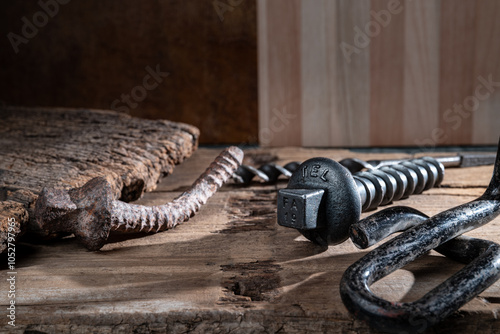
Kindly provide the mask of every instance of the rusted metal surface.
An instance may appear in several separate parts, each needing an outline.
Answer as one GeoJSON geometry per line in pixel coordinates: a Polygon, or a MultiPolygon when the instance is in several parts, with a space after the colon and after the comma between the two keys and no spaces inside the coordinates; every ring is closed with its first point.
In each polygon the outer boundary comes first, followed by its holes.
{"type": "MultiPolygon", "coordinates": [[[[106,110],[60,108],[32,108],[8,106],[1,106],[0,111],[0,212],[1,224],[7,224],[7,220],[17,217],[16,222],[21,227],[10,234],[17,240],[22,240],[24,231],[37,234],[37,238],[50,238],[55,237],[38,230],[34,212],[35,202],[43,188],[63,188],[68,189],[80,187],[95,177],[105,176],[112,189],[113,198],[129,202],[139,199],[145,192],[150,192],[156,189],[159,179],[172,173],[175,167],[191,156],[198,146],[199,130],[191,125],[162,120],[149,120],[135,118],[125,114],[106,110]],[[26,214],[19,215],[19,208],[26,210],[26,214]],[[11,202],[19,203],[22,207],[12,204],[11,202]]],[[[5,244],[9,235],[0,233],[0,244],[5,244]]]]}
{"type": "Polygon", "coordinates": [[[22,204],[12,201],[0,201],[0,254],[9,248],[9,244],[13,244],[26,232],[27,228],[28,213],[22,204]],[[8,215],[4,213],[8,211],[8,215]]]}
{"type": "Polygon", "coordinates": [[[39,228],[48,233],[61,232],[74,233],[78,240],[90,250],[99,250],[107,241],[110,231],[137,232],[157,232],[172,228],[193,216],[199,209],[232,175],[239,166],[243,158],[243,153],[238,147],[231,147],[224,150],[198,179],[192,185],[189,189],[171,202],[164,205],[151,207],[131,204],[113,199],[113,192],[111,186],[105,178],[100,177],[92,179],[82,187],[69,190],[49,188],[44,188],[35,204],[35,210],[36,220],[39,228]]]}

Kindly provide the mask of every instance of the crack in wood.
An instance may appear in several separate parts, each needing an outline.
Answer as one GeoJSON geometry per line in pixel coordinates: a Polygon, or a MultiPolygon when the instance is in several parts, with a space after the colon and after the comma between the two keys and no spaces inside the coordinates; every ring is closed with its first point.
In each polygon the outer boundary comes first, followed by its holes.
{"type": "MultiPolygon", "coordinates": [[[[252,302],[269,301],[277,297],[280,284],[280,277],[278,273],[283,268],[270,260],[252,262],[221,265],[221,270],[226,274],[221,284],[224,289],[224,296],[219,299],[221,303],[236,304],[243,307],[252,307],[252,302]]],[[[230,217],[235,218],[226,223],[226,228],[217,233],[232,234],[250,232],[254,233],[261,231],[268,232],[276,229],[276,201],[277,195],[275,189],[260,189],[241,193],[229,198],[226,209],[230,217]]]]}
{"type": "Polygon", "coordinates": [[[256,231],[270,231],[276,229],[276,208],[277,192],[274,190],[254,190],[244,194],[235,196],[228,199],[227,210],[230,216],[237,218],[231,220],[225,225],[229,226],[217,233],[229,234],[256,231]]]}
{"type": "Polygon", "coordinates": [[[270,260],[241,263],[221,265],[221,271],[229,273],[236,273],[222,281],[222,285],[225,290],[226,294],[225,298],[221,298],[221,301],[236,303],[244,303],[258,301],[272,301],[278,294],[278,290],[281,280],[278,272],[282,270],[281,266],[270,260]]]}

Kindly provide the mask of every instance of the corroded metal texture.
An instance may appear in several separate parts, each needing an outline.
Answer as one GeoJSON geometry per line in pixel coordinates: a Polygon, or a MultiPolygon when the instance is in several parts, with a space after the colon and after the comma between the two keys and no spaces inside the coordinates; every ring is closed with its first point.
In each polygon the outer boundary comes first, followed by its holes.
{"type": "Polygon", "coordinates": [[[230,147],[222,152],[200,177],[196,180],[190,188],[170,203],[160,206],[147,207],[147,206],[129,204],[118,201],[113,202],[111,230],[140,232],[161,231],[174,227],[180,223],[187,220],[197,212],[202,205],[229,179],[240,164],[243,158],[243,152],[239,149],[235,147],[230,147]]]}
{"type": "Polygon", "coordinates": [[[379,330],[392,333],[409,332],[420,332],[435,324],[455,311],[500,278],[500,246],[492,242],[464,237],[452,240],[461,234],[484,225],[500,214],[500,145],[493,176],[487,189],[483,195],[474,201],[456,207],[429,218],[415,210],[401,208],[388,210],[377,214],[374,219],[370,218],[359,224],[362,228],[353,229],[351,235],[361,236],[358,245],[368,245],[389,234],[391,223],[397,223],[397,228],[405,228],[411,225],[415,226],[370,252],[346,270],[341,281],[340,291],[343,302],[350,312],[379,330]],[[474,261],[417,301],[409,303],[390,302],[376,296],[369,289],[370,285],[429,251],[435,248],[448,256],[467,262],[474,261]],[[383,223],[378,226],[387,231],[374,233],[371,227],[379,221],[383,223]]]}
{"type": "Polygon", "coordinates": [[[61,232],[74,233],[78,240],[90,250],[98,250],[105,244],[111,230],[116,230],[128,232],[152,231],[156,232],[171,228],[193,216],[199,209],[231,176],[240,164],[243,158],[243,153],[238,147],[230,147],[222,152],[208,168],[193,184],[186,192],[170,203],[160,206],[149,207],[125,203],[117,200],[113,200],[113,192],[111,186],[105,178],[100,177],[92,179],[82,187],[69,190],[48,188],[43,189],[35,205],[36,221],[40,229],[48,233],[61,232]]]}
{"type": "Polygon", "coordinates": [[[0,201],[0,253],[1,253],[8,249],[10,244],[14,244],[23,234],[27,229],[28,213],[22,204],[12,201],[0,201]]]}
{"type": "Polygon", "coordinates": [[[199,130],[191,125],[162,120],[138,119],[122,113],[106,110],[55,108],[36,108],[0,106],[0,217],[15,218],[20,229],[11,230],[11,235],[0,232],[0,244],[5,244],[12,235],[21,238],[24,231],[42,238],[58,238],[60,234],[50,235],[39,230],[34,211],[35,203],[43,188],[63,188],[67,189],[80,187],[93,178],[105,175],[113,191],[113,198],[128,202],[139,199],[143,193],[154,190],[160,178],[172,173],[175,166],[180,164],[194,153],[198,146],[199,130]],[[21,207],[27,214],[18,215],[21,207]]]}

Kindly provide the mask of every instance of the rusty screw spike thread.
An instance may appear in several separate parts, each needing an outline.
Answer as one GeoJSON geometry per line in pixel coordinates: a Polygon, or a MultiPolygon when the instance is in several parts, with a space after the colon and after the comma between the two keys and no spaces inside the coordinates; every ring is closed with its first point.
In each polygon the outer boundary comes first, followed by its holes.
{"type": "Polygon", "coordinates": [[[219,154],[206,170],[192,185],[189,189],[171,202],[164,205],[151,207],[126,203],[118,200],[114,200],[111,186],[104,177],[98,177],[91,180],[81,187],[68,190],[62,189],[44,188],[35,204],[35,212],[37,224],[41,230],[51,233],[62,232],[73,233],[82,244],[90,250],[99,250],[106,242],[111,231],[135,232],[157,232],[172,228],[193,216],[200,208],[232,175],[242,162],[243,153],[238,147],[229,147],[219,154]]]}

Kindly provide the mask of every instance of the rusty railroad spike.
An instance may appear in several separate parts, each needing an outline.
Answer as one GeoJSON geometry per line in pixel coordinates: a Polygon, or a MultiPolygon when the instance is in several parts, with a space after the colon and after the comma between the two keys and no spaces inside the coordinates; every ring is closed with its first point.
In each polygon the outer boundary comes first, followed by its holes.
{"type": "Polygon", "coordinates": [[[157,232],[172,228],[193,216],[200,208],[232,175],[242,162],[243,153],[238,147],[229,147],[222,152],[198,178],[189,189],[171,202],[160,206],[147,206],[131,204],[114,199],[111,186],[104,177],[95,177],[79,188],[65,189],[43,188],[35,204],[36,222],[42,230],[50,233],[59,232],[73,233],[80,242],[91,251],[99,250],[107,241],[110,231],[139,232],[157,232]]]}

